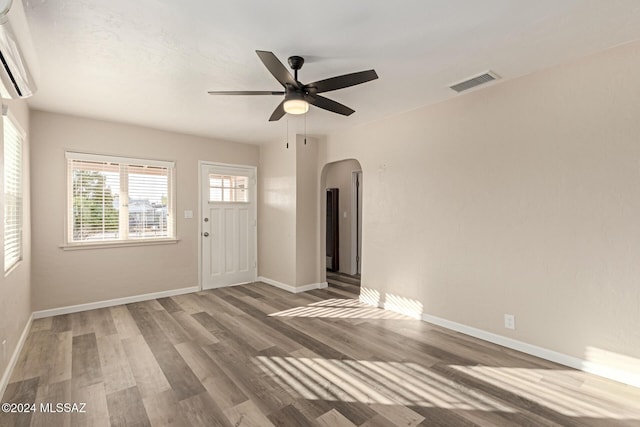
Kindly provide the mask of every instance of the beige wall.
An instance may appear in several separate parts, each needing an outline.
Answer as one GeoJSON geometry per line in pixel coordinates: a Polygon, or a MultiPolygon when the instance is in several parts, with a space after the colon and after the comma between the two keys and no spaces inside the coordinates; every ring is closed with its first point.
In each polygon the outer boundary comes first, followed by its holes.
{"type": "Polygon", "coordinates": [[[463,95],[452,100],[328,136],[325,162],[356,157],[360,161],[366,181],[363,198],[363,286],[380,291],[382,300],[393,294],[416,301],[425,313],[588,360],[602,350],[632,357],[637,368],[640,351],[640,261],[640,85],[636,75],[640,67],[640,43],[622,46],[581,60],[463,95]],[[511,331],[503,328],[503,313],[515,314],[517,330],[511,331]]]}
{"type": "Polygon", "coordinates": [[[258,216],[258,275],[285,284],[295,286],[296,280],[296,144],[290,143],[288,149],[283,142],[260,145],[258,216]]]}
{"type": "Polygon", "coordinates": [[[304,136],[297,136],[296,171],[297,178],[296,189],[296,285],[300,286],[319,282],[318,266],[319,262],[318,246],[316,240],[319,215],[318,195],[319,183],[317,170],[318,166],[318,140],[307,136],[306,141],[304,136]]]}
{"type": "Polygon", "coordinates": [[[122,124],[38,111],[34,111],[31,116],[33,237],[33,310],[39,310],[194,286],[198,286],[198,160],[235,164],[258,165],[259,153],[257,146],[227,142],[122,124]],[[166,245],[62,251],[66,193],[64,150],[122,156],[176,161],[177,205],[177,234],[180,242],[166,245]],[[193,210],[194,219],[184,219],[184,210],[193,210]]]}
{"type": "Polygon", "coordinates": [[[304,136],[295,134],[294,130],[289,136],[289,146],[282,142],[260,145],[260,167],[258,219],[259,276],[269,279],[294,288],[320,282],[320,275],[318,235],[318,221],[319,215],[318,194],[319,185],[318,174],[318,142],[316,138],[307,137],[307,144],[304,143],[304,136]]]}
{"type": "Polygon", "coordinates": [[[352,159],[333,163],[326,165],[325,176],[325,188],[339,188],[339,271],[348,274],[352,274],[352,223],[355,212],[352,212],[352,171],[362,170],[357,160],[352,159]]]}
{"type": "MultiPolygon", "coordinates": [[[[8,105],[10,113],[27,134],[23,147],[23,164],[24,168],[23,179],[23,249],[22,260],[5,276],[3,267],[0,277],[0,379],[5,374],[10,359],[16,348],[21,335],[31,315],[31,245],[30,210],[29,159],[30,155],[29,112],[25,101],[19,100],[2,100],[4,104],[8,105]],[[6,340],[6,349],[2,348],[2,340],[6,340]]],[[[0,215],[4,215],[4,198],[0,196],[0,215]]],[[[2,247],[4,247],[4,229],[0,226],[0,236],[2,236],[2,247]]],[[[3,157],[4,150],[0,148],[0,157],[3,157]]],[[[2,120],[0,120],[0,136],[2,131],[2,120]]],[[[0,381],[0,398],[3,391],[0,381]]],[[[5,163],[2,159],[2,168],[5,163]]],[[[4,175],[0,173],[0,179],[4,175]]]]}

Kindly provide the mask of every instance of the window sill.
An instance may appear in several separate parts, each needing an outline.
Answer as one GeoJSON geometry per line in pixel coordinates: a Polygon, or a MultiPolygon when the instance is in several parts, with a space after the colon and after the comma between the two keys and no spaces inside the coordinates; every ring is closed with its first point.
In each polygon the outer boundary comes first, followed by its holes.
{"type": "Polygon", "coordinates": [[[95,243],[81,243],[63,244],[58,247],[66,251],[81,250],[96,249],[119,248],[125,247],[148,246],[161,245],[174,244],[178,243],[181,239],[156,239],[152,240],[126,241],[119,241],[95,243]]]}

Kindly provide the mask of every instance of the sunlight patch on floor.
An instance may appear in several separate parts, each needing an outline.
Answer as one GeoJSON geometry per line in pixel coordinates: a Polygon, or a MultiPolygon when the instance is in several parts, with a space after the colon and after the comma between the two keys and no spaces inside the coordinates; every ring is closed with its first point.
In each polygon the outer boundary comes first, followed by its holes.
{"type": "Polygon", "coordinates": [[[364,303],[377,307],[379,306],[381,296],[379,291],[369,288],[362,286],[360,292],[359,300],[364,303]]]}
{"type": "Polygon", "coordinates": [[[340,299],[335,298],[331,299],[327,299],[312,303],[308,304],[308,306],[318,307],[327,306],[353,307],[371,308],[371,305],[354,299],[340,299]]]}
{"type": "Polygon", "coordinates": [[[328,299],[321,301],[271,314],[268,316],[277,317],[297,317],[320,318],[384,319],[407,320],[411,320],[412,317],[395,312],[375,307],[353,299],[328,299]]]}
{"type": "Polygon", "coordinates": [[[576,384],[584,381],[582,372],[571,370],[560,370],[517,368],[474,366],[453,366],[456,370],[510,392],[514,393],[567,416],[607,419],[627,419],[640,420],[640,402],[638,406],[639,412],[628,409],[622,410],[616,403],[602,399],[574,390],[576,384]]]}
{"type": "Polygon", "coordinates": [[[640,359],[630,356],[591,346],[585,349],[585,358],[586,362],[583,363],[583,369],[596,374],[609,378],[640,388],[640,359]]]}
{"type": "Polygon", "coordinates": [[[423,304],[416,300],[388,293],[385,293],[385,300],[383,305],[386,310],[388,310],[403,314],[415,319],[421,319],[423,312],[423,304]]]}
{"type": "Polygon", "coordinates": [[[515,412],[514,409],[491,397],[468,389],[415,363],[344,360],[312,358],[278,357],[259,356],[254,359],[257,366],[284,388],[306,399],[351,402],[359,402],[367,404],[401,405],[410,406],[435,407],[446,409],[515,412]]]}
{"type": "Polygon", "coordinates": [[[363,287],[361,287],[359,301],[366,304],[378,307],[382,307],[387,310],[402,314],[414,319],[421,319],[423,314],[423,304],[415,299],[404,297],[398,295],[387,293],[383,295],[378,291],[374,289],[363,287]]]}

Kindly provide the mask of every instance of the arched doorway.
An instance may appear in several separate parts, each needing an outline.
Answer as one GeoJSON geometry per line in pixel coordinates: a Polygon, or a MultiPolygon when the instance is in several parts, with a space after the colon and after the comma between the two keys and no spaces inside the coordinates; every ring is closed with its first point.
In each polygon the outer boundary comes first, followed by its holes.
{"type": "Polygon", "coordinates": [[[321,185],[322,202],[321,207],[321,257],[322,272],[326,282],[334,288],[359,295],[360,293],[362,257],[362,192],[363,184],[362,169],[360,164],[355,158],[326,164],[322,172],[321,185]]]}

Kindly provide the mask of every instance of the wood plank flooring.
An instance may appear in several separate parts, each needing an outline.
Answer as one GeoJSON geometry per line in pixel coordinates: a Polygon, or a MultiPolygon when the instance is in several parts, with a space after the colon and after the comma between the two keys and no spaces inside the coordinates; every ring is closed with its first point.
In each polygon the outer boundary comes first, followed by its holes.
{"type": "Polygon", "coordinates": [[[0,426],[368,426],[623,426],[640,425],[640,390],[567,368],[359,302],[352,286],[339,286],[293,295],[262,283],[245,285],[35,320],[2,402],[36,404],[34,413],[0,413],[0,426]],[[42,407],[56,408],[58,403],[86,404],[83,412],[45,412],[42,407]]]}
{"type": "Polygon", "coordinates": [[[326,271],[326,279],[329,285],[335,288],[341,289],[355,294],[359,294],[360,290],[361,283],[359,275],[350,275],[338,272],[326,271]]]}

